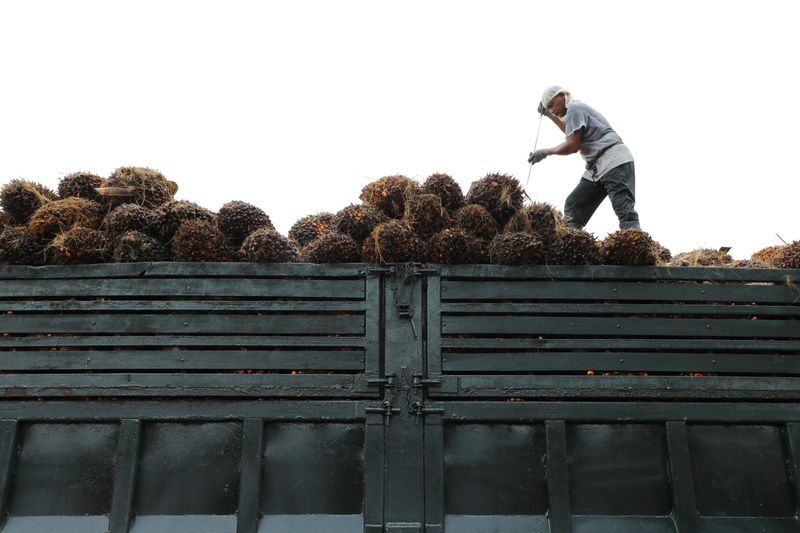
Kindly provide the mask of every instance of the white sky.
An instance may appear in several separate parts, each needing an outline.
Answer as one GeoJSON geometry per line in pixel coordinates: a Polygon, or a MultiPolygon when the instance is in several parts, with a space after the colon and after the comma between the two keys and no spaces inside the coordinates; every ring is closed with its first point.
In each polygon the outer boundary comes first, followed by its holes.
{"type": "MultiPolygon", "coordinates": [[[[800,178],[797,143],[800,120],[798,68],[798,3],[777,0],[747,1],[461,1],[296,0],[292,1],[24,1],[0,0],[0,182],[23,177],[55,188],[60,177],[82,169],[106,176],[121,165],[150,166],[180,184],[179,197],[215,210],[229,200],[246,200],[264,209],[284,234],[299,217],[321,211],[336,211],[356,201],[363,185],[388,174],[403,174],[421,181],[436,171],[451,174],[466,192],[471,182],[493,171],[513,174],[524,184],[538,124],[537,103],[544,86],[558,83],[605,115],[635,155],[637,175],[637,208],[644,228],[675,254],[700,247],[733,246],[732,256],[743,259],[762,247],[800,239],[797,206],[800,178]]],[[[527,191],[535,200],[552,203],[560,209],[584,167],[578,154],[552,157],[534,167],[527,191]]],[[[601,238],[618,228],[616,218],[607,200],[586,228],[601,238]]],[[[545,118],[537,147],[550,147],[561,142],[563,134],[545,118]]]]}

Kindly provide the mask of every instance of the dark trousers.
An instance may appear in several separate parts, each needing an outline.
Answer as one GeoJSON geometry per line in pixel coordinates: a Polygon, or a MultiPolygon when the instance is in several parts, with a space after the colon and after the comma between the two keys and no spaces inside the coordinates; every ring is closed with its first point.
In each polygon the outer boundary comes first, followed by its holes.
{"type": "Polygon", "coordinates": [[[620,229],[639,228],[639,217],[634,208],[635,200],[635,170],[633,162],[628,162],[612,169],[596,182],[582,179],[566,200],[564,212],[569,226],[575,228],[583,228],[588,222],[604,199],[608,196],[619,221],[620,229]]]}

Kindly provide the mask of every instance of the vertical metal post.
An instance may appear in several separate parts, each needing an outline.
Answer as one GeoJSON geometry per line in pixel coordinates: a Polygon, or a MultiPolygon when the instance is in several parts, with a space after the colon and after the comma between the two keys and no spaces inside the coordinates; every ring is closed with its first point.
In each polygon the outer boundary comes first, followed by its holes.
{"type": "Polygon", "coordinates": [[[796,422],[789,422],[786,428],[788,442],[790,477],[794,482],[794,497],[797,511],[800,515],[800,423],[796,422]]]}
{"type": "Polygon", "coordinates": [[[127,533],[130,529],[133,521],[135,492],[137,480],[139,457],[141,442],[141,421],[137,419],[122,419],[120,425],[116,457],[116,464],[111,511],[109,521],[109,533],[127,533]]]}
{"type": "Polygon", "coordinates": [[[546,425],[547,457],[546,469],[549,505],[549,520],[551,533],[571,533],[571,522],[570,499],[567,459],[566,425],[563,420],[547,420],[546,425]]]}
{"type": "Polygon", "coordinates": [[[444,448],[443,417],[442,413],[427,413],[425,417],[424,451],[425,455],[425,533],[442,533],[444,529],[444,448]]]}
{"type": "Polygon", "coordinates": [[[16,461],[17,451],[18,425],[17,421],[13,420],[0,420],[0,528],[5,521],[7,514],[12,479],[16,461]]]}
{"type": "Polygon", "coordinates": [[[385,450],[384,415],[379,413],[366,413],[365,441],[364,504],[364,533],[384,533],[384,499],[385,495],[384,476],[385,469],[384,464],[385,450]]]}
{"type": "Polygon", "coordinates": [[[666,425],[672,495],[674,507],[673,516],[678,533],[695,533],[698,529],[698,516],[694,491],[692,471],[688,441],[688,432],[685,422],[669,421],[666,425]]]}
{"type": "Polygon", "coordinates": [[[256,533],[260,516],[263,447],[264,441],[264,421],[260,419],[249,419],[244,421],[243,427],[241,464],[238,511],[237,516],[237,533],[256,533]]]}
{"type": "Polygon", "coordinates": [[[441,278],[438,274],[431,276],[427,276],[427,295],[426,299],[427,317],[426,341],[427,353],[427,378],[434,379],[442,375],[441,333],[441,278]]]}
{"type": "Polygon", "coordinates": [[[367,274],[365,291],[366,295],[365,328],[365,375],[367,379],[381,378],[381,341],[382,319],[382,277],[380,273],[371,272],[367,274]]]}

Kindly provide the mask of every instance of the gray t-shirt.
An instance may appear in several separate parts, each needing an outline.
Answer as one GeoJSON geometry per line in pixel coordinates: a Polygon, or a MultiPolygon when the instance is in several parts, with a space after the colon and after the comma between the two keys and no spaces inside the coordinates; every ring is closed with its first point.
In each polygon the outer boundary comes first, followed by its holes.
{"type": "Polygon", "coordinates": [[[567,107],[565,122],[565,133],[567,137],[584,127],[580,150],[581,155],[586,162],[594,161],[598,153],[610,146],[595,163],[596,172],[588,168],[582,177],[593,181],[597,181],[610,170],[625,163],[633,161],[633,157],[629,149],[622,142],[620,137],[612,128],[606,119],[597,111],[583,102],[575,100],[567,107]]]}

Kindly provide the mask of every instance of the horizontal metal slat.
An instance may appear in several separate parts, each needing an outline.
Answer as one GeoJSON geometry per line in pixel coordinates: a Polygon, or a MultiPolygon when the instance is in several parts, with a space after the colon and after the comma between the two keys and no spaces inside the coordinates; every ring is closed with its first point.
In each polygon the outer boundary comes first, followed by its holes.
{"type": "Polygon", "coordinates": [[[366,301],[239,301],[217,300],[50,300],[12,300],[0,302],[0,313],[77,313],[100,312],[189,312],[199,313],[206,312],[284,312],[357,312],[366,310],[366,301]]]}
{"type": "Polygon", "coordinates": [[[496,350],[527,349],[536,351],[559,350],[642,350],[650,351],[665,350],[678,350],[692,352],[719,352],[774,353],[791,353],[800,354],[800,341],[782,340],[772,340],[728,339],[658,339],[657,344],[651,339],[624,339],[612,338],[594,339],[590,338],[568,339],[508,338],[470,338],[446,337],[441,340],[442,349],[496,350]]]}
{"type": "Polygon", "coordinates": [[[447,303],[442,304],[442,314],[445,316],[453,314],[494,314],[587,315],[598,316],[609,315],[632,316],[636,315],[659,316],[684,316],[688,315],[717,316],[800,317],[800,305],[750,305],[682,304],[660,303],[655,304],[576,303],[492,303],[479,302],[447,303]]]}
{"type": "Polygon", "coordinates": [[[103,347],[107,348],[130,347],[134,348],[151,347],[255,347],[259,348],[294,347],[304,348],[321,347],[350,347],[355,348],[364,347],[366,343],[364,336],[319,336],[305,335],[301,336],[227,335],[199,335],[195,336],[177,335],[58,335],[50,336],[43,335],[39,336],[14,336],[0,337],[0,350],[47,348],[92,348],[103,347]]]}

